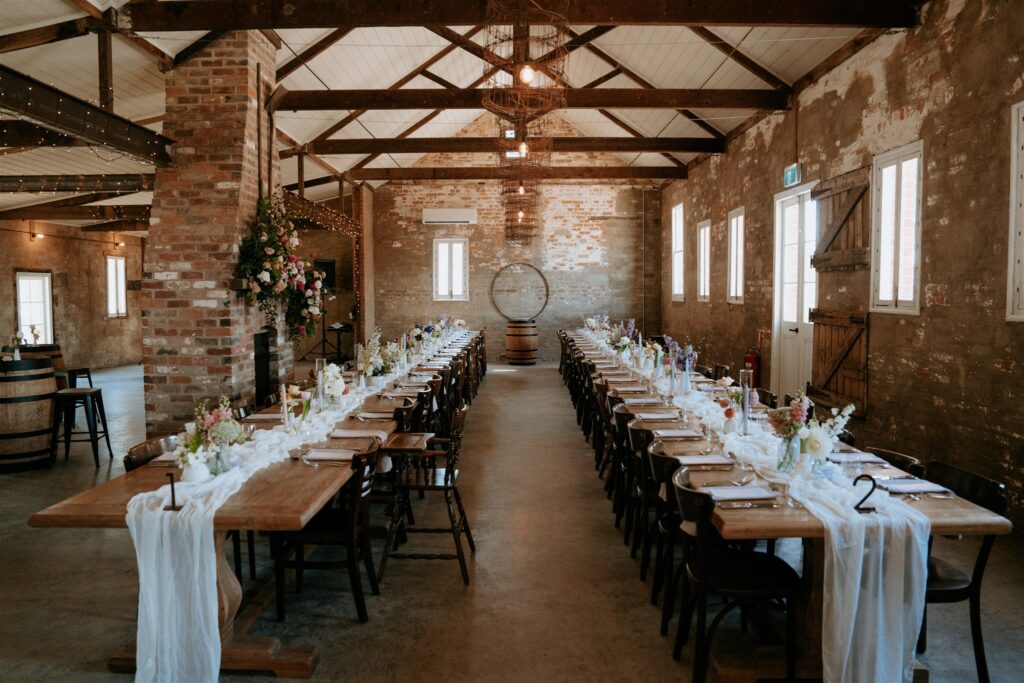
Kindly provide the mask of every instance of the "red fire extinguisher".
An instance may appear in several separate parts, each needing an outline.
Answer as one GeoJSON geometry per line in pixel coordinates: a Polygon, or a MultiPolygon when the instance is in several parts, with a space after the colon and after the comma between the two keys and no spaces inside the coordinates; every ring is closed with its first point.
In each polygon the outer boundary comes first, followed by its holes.
{"type": "Polygon", "coordinates": [[[760,386],[760,353],[756,347],[752,347],[744,356],[744,369],[751,370],[753,371],[753,384],[756,388],[760,386]]]}

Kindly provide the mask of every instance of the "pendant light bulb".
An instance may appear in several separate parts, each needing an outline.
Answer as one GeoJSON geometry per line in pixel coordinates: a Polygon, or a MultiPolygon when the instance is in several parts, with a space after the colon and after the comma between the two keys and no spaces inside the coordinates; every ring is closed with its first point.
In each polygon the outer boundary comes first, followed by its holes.
{"type": "Polygon", "coordinates": [[[524,211],[520,210],[518,213],[518,217],[520,221],[524,218],[525,214],[524,211]]]}
{"type": "Polygon", "coordinates": [[[520,69],[519,76],[521,82],[526,85],[530,84],[533,80],[535,75],[535,71],[531,65],[527,64],[520,69]]]}
{"type": "Polygon", "coordinates": [[[525,189],[524,185],[520,184],[518,188],[518,192],[521,196],[525,194],[525,189]]]}
{"type": "Polygon", "coordinates": [[[519,152],[521,157],[525,157],[528,152],[528,147],[524,140],[519,145],[519,152]]]}

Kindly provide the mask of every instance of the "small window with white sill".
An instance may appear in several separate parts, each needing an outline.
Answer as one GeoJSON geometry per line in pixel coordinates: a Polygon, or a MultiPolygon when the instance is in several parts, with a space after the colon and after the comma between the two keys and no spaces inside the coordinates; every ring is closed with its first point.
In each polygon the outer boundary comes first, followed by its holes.
{"type": "Polygon", "coordinates": [[[684,301],[684,236],[683,227],[684,223],[683,204],[680,203],[672,208],[671,217],[671,249],[672,301],[684,301]]]}
{"type": "Polygon", "coordinates": [[[920,313],[921,208],[923,165],[923,143],[919,141],[875,157],[872,172],[873,203],[871,263],[872,273],[872,311],[886,313],[916,314],[920,313]]]}
{"type": "Polygon", "coordinates": [[[469,297],[468,292],[468,238],[438,238],[434,240],[433,277],[433,299],[449,301],[467,301],[469,297]]]}
{"type": "Polygon", "coordinates": [[[18,307],[18,329],[22,334],[24,343],[54,344],[52,316],[52,294],[50,273],[18,271],[16,275],[16,291],[18,307]]]}
{"type": "Polygon", "coordinates": [[[727,303],[742,304],[744,299],[744,210],[742,207],[730,212],[728,218],[729,256],[728,271],[728,280],[727,303]]]}
{"type": "Polygon", "coordinates": [[[697,300],[700,302],[706,302],[710,301],[710,260],[711,238],[711,223],[709,219],[698,224],[697,230],[698,236],[698,283],[697,300]]]}
{"type": "Polygon", "coordinates": [[[107,317],[127,317],[126,294],[126,258],[121,256],[106,256],[107,308],[107,317]]]}

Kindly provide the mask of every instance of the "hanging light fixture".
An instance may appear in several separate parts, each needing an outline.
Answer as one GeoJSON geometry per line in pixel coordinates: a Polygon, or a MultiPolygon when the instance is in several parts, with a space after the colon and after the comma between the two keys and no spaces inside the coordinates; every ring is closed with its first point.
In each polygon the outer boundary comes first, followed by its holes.
{"type": "Polygon", "coordinates": [[[525,85],[529,85],[533,80],[535,76],[535,71],[530,64],[525,64],[519,72],[519,80],[525,85]]]}
{"type": "Polygon", "coordinates": [[[526,157],[529,150],[527,145],[525,141],[520,142],[518,149],[520,157],[526,157]]]}
{"type": "Polygon", "coordinates": [[[518,188],[518,194],[520,195],[524,195],[525,193],[525,186],[521,183],[518,188]]]}

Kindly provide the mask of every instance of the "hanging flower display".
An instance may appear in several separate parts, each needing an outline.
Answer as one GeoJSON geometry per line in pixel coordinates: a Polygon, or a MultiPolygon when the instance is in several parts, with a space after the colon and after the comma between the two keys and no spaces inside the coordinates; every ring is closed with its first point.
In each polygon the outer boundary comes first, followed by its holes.
{"type": "Polygon", "coordinates": [[[236,276],[248,279],[247,297],[265,313],[269,320],[276,320],[279,311],[283,310],[286,326],[290,338],[310,336],[314,333],[322,312],[324,296],[328,294],[323,283],[324,273],[307,268],[309,264],[292,253],[300,244],[297,230],[279,200],[264,198],[259,202],[257,218],[249,235],[242,240],[236,276]]]}

